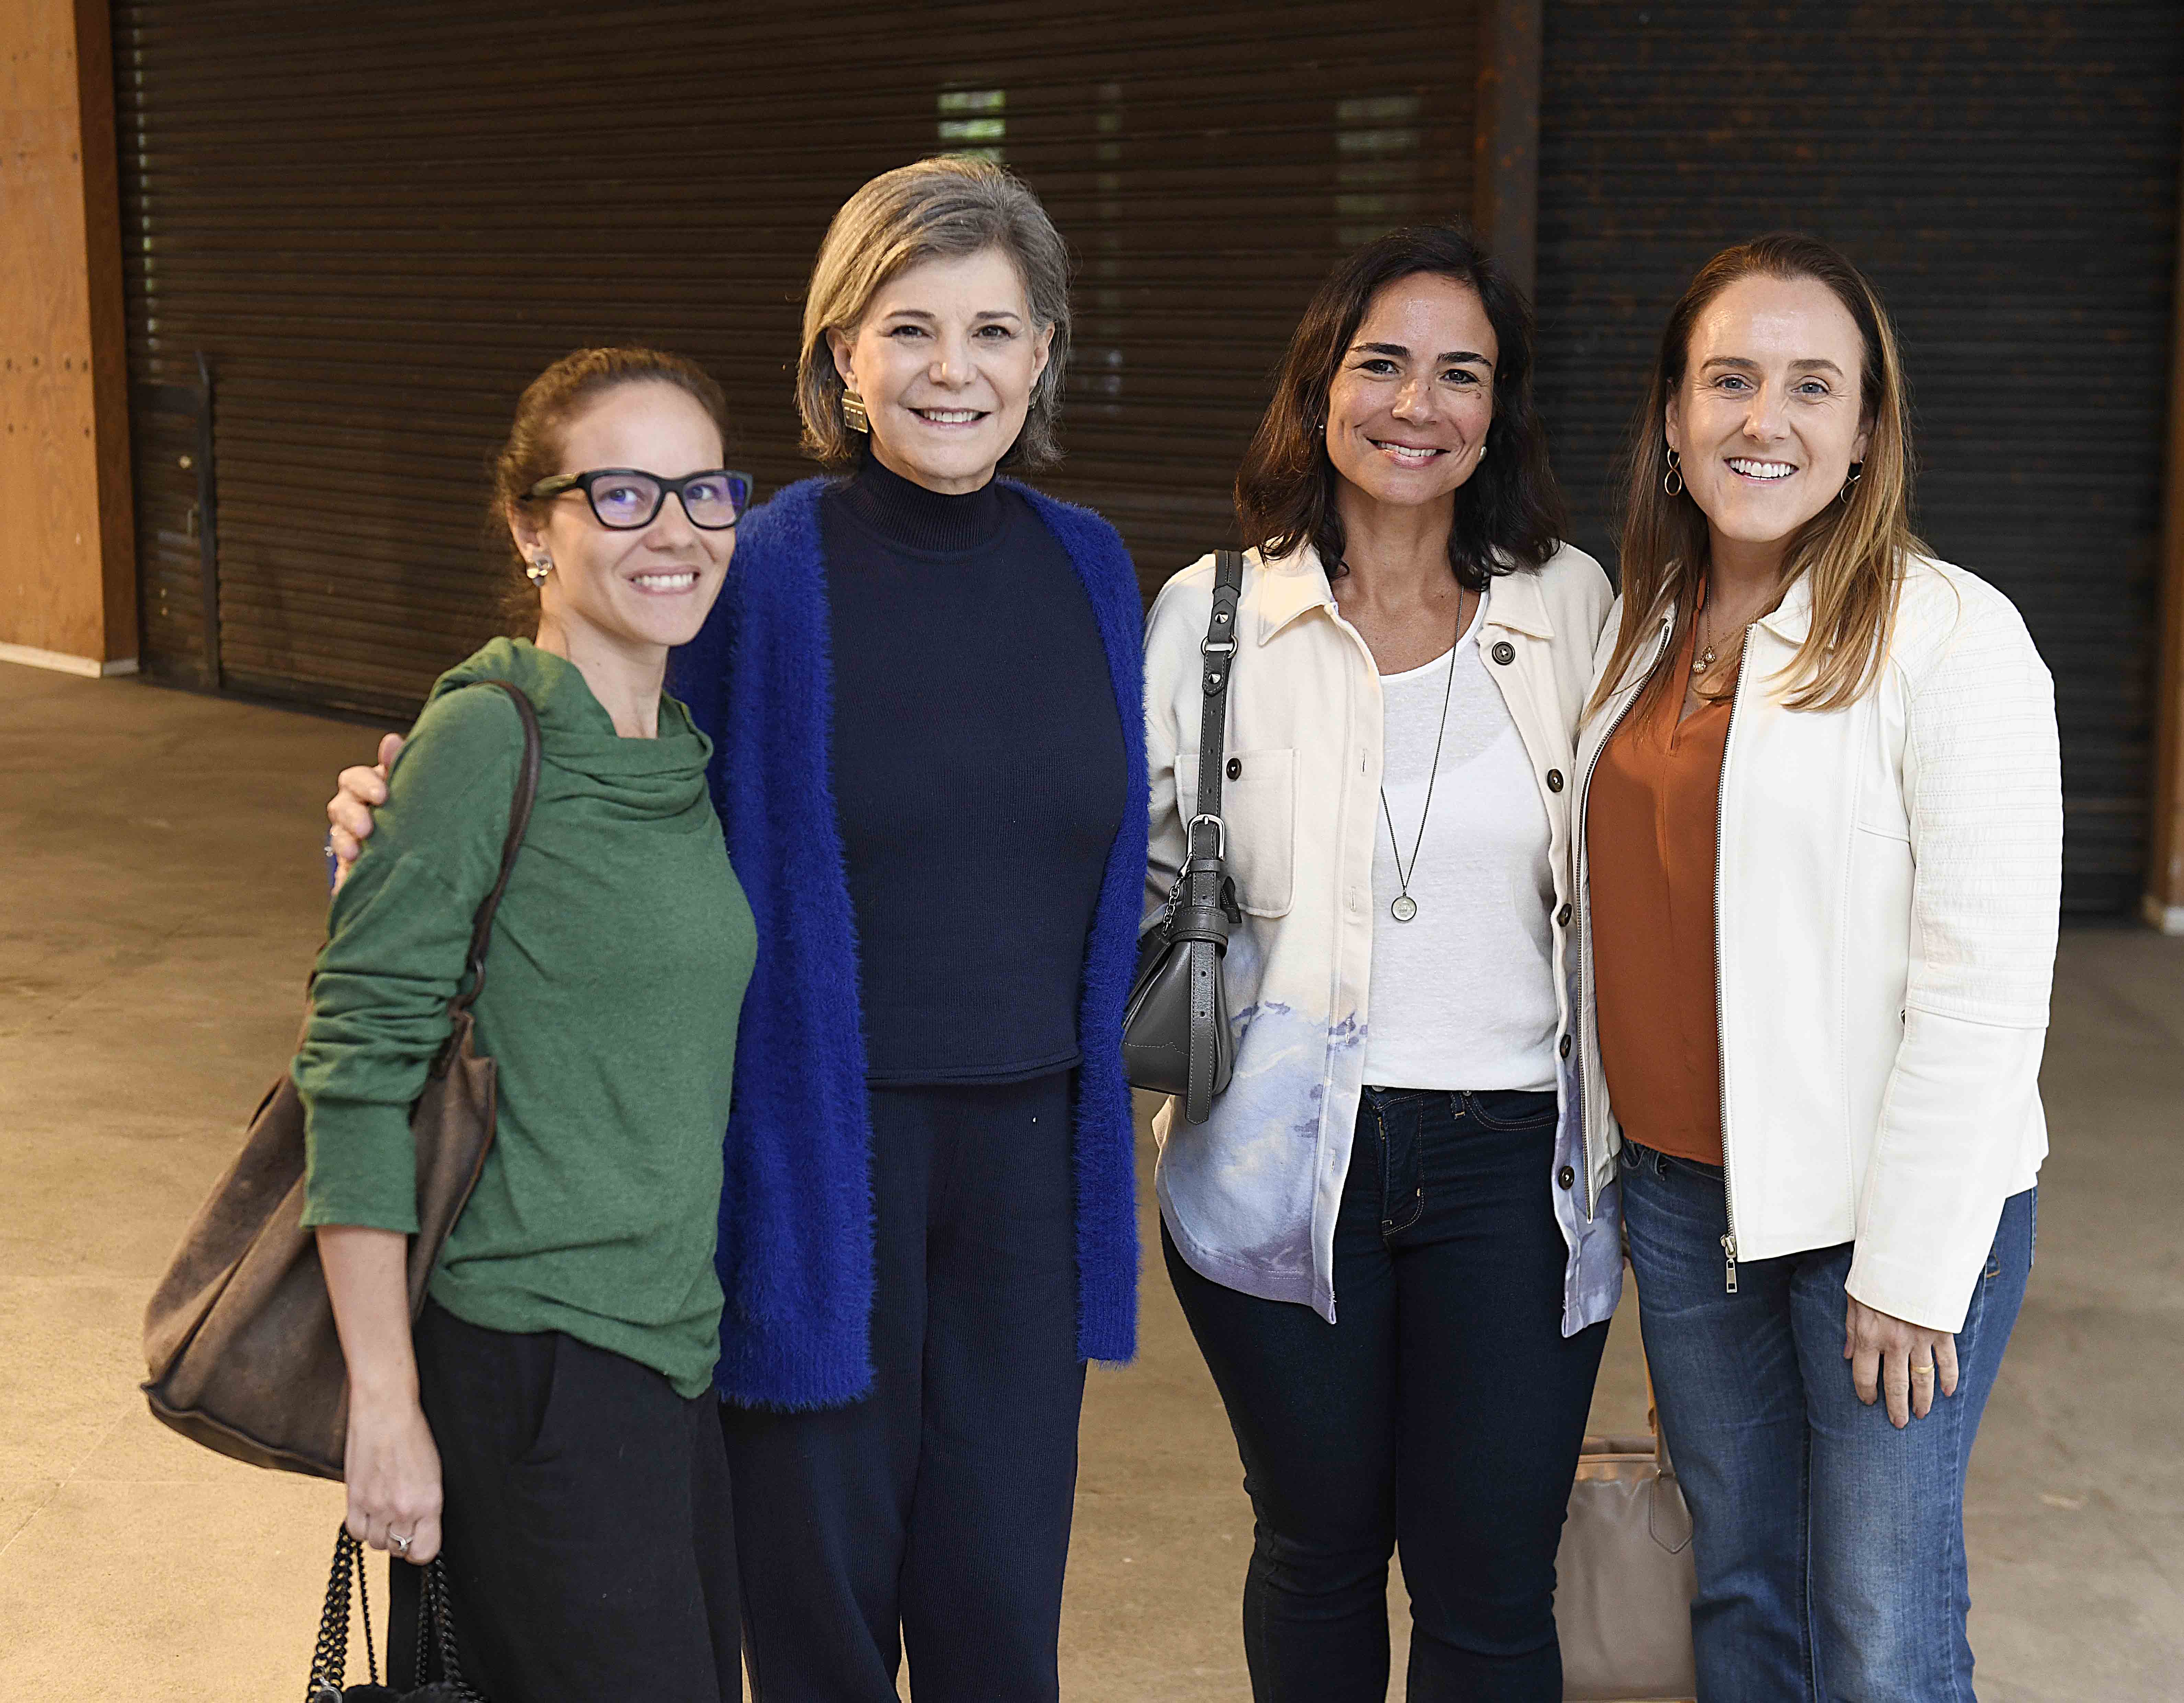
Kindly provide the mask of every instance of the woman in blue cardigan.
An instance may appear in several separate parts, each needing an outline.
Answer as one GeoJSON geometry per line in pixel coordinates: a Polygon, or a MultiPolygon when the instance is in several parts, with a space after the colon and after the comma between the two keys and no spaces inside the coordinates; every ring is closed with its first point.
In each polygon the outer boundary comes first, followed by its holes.
{"type": "Polygon", "coordinates": [[[728,595],[674,670],[678,689],[717,746],[716,801],[759,926],[759,959],[740,1035],[718,1254],[727,1304],[721,1366],[755,1695],[767,1703],[891,1703],[903,1644],[920,1703],[1052,1699],[1084,1361],[1131,1356],[1137,1268],[1130,1102],[1119,1054],[1147,835],[1138,589],[1123,541],[1098,517],[995,477],[1003,458],[1050,455],[1068,334],[1066,249],[1031,192],[993,164],[934,159],[877,177],[841,208],[820,250],[806,299],[798,393],[809,450],[849,477],[792,485],[747,522],[728,595]]]}
{"type": "MultiPolygon", "coordinates": [[[[942,158],[883,174],[844,204],[820,250],[807,299],[798,394],[809,450],[841,477],[794,484],[742,522],[735,572],[700,637],[676,656],[672,688],[715,745],[714,795],[757,926],[758,953],[738,1040],[716,1256],[726,1300],[718,1371],[743,1573],[747,1659],[760,1703],[891,1703],[905,1644],[919,1703],[1053,1700],[1084,1361],[1132,1355],[1137,1266],[1130,1102],[1119,1052],[1148,836],[1138,592],[1128,554],[1106,522],[995,475],[1001,461],[1050,456],[1068,337],[1066,249],[1034,195],[997,165],[942,158]]],[[[368,825],[371,772],[349,771],[333,810],[337,850],[368,825]]]]}

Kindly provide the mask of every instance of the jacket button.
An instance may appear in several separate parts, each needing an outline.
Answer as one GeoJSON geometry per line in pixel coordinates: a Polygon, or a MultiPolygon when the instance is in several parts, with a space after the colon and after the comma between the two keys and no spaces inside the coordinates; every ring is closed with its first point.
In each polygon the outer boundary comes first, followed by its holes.
{"type": "Polygon", "coordinates": [[[1490,653],[1492,659],[1496,663],[1506,666],[1513,662],[1515,653],[1513,646],[1505,640],[1495,643],[1490,653]]]}
{"type": "Polygon", "coordinates": [[[1572,1043],[1570,1036],[1566,1033],[1561,1037],[1558,1045],[1558,1055],[1565,1059],[1569,1056],[1572,1043]]]}
{"type": "Polygon", "coordinates": [[[1244,768],[1240,757],[1230,757],[1226,763],[1226,776],[1230,780],[1240,779],[1244,768]]]}
{"type": "Polygon", "coordinates": [[[1557,1173],[1557,1179],[1559,1187],[1566,1191],[1573,1188],[1575,1179],[1574,1169],[1568,1165],[1563,1165],[1557,1173]]]}
{"type": "Polygon", "coordinates": [[[1573,907],[1565,902],[1557,912],[1556,919],[1558,925],[1566,927],[1571,921],[1573,915],[1573,907]]]}
{"type": "Polygon", "coordinates": [[[1564,779],[1562,772],[1558,770],[1550,770],[1546,776],[1546,782],[1550,790],[1558,794],[1563,790],[1564,779]]]}

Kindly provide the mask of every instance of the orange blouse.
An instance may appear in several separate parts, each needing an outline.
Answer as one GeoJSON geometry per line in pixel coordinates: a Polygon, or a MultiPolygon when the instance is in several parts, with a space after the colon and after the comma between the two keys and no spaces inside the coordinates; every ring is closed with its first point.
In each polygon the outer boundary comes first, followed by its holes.
{"type": "Polygon", "coordinates": [[[1616,1117],[1629,1137],[1665,1153],[1715,1166],[1723,1163],[1714,905],[1719,786],[1731,707],[1725,696],[1680,719],[1699,623],[1687,619],[1668,688],[1655,707],[1630,711],[1599,756],[1585,807],[1601,1058],[1616,1117]]]}

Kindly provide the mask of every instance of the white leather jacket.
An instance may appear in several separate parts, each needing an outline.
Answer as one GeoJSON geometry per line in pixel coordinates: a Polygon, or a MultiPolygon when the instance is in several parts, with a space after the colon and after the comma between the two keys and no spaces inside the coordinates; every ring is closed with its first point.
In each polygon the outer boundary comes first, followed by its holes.
{"type": "MultiPolygon", "coordinates": [[[[1158,1114],[1156,1191],[1166,1225],[1187,1262],[1201,1275],[1253,1296],[1303,1304],[1335,1318],[1332,1246],[1362,1086],[1373,928],[1372,874],[1383,753],[1381,682],[1369,648],[1339,611],[1316,553],[1308,547],[1270,564],[1247,552],[1226,720],[1225,840],[1244,920],[1232,935],[1223,970],[1238,1046],[1233,1080],[1203,1125],[1190,1125],[1172,1102],[1158,1114]]],[[[1611,592],[1598,563],[1566,545],[1540,568],[1494,579],[1479,640],[1524,746],[1550,827],[1549,857],[1556,874],[1554,938],[1562,1035],[1556,1154],[1540,1177],[1567,1242],[1563,1328],[1571,1334],[1613,1314],[1621,1286],[1619,1198],[1606,1128],[1582,1116],[1572,1013],[1570,848],[1573,743],[1611,592]]],[[[1200,647],[1206,634],[1213,578],[1210,556],[1168,582],[1147,619],[1146,684],[1151,832],[1144,923],[1159,916],[1178,868],[1196,790],[1202,693],[1200,647]]]]}
{"type": "MultiPolygon", "coordinates": [[[[1964,569],[1923,558],[1909,565],[1879,684],[1850,707],[1829,712],[1793,712],[1782,703],[1782,672],[1810,628],[1810,586],[1800,581],[1751,632],[1731,715],[1720,790],[1716,928],[1729,1259],[1757,1259],[1854,1241],[1848,1293],[1872,1308],[1934,1330],[1958,1330],[2007,1198],[2034,1184],[2048,1145],[2038,1086],[2057,935],[2062,829],[2059,745],[2051,678],[2013,604],[1964,569]]],[[[1583,728],[1577,745],[1577,948],[1584,1094],[1608,1123],[1614,1116],[1599,1057],[1584,815],[1596,758],[1673,630],[1670,611],[1614,695],[1583,728]]],[[[1620,607],[1601,647],[1603,670],[1620,607]]]]}

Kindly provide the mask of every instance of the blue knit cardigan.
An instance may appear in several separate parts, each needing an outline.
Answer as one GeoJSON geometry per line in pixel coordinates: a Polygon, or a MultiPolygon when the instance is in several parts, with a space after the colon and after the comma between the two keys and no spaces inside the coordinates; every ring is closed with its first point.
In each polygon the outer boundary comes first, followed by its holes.
{"type": "MultiPolygon", "coordinates": [[[[699,636],[673,656],[671,688],[714,744],[710,782],[732,859],[756,920],[759,949],[738,1032],[716,1258],[726,1301],[716,1383],[723,1398],[745,1406],[805,1410],[844,1405],[866,1393],[872,1376],[868,1328],[874,1284],[870,1121],[855,924],[832,784],[832,653],[818,508],[827,480],[813,477],[788,487],[742,523],[728,584],[699,636]]],[[[1148,832],[1139,600],[1132,562],[1117,533],[1097,515],[1015,484],[1067,551],[1090,600],[1121,717],[1128,770],[1124,817],[1108,855],[1088,947],[1078,1008],[1081,1051],[1074,1142],[1078,1355],[1123,1361],[1134,1355],[1138,1264],[1131,1103],[1121,1059],[1122,1016],[1134,965],[1148,832]]],[[[962,866],[935,879],[977,882],[976,824],[966,824],[962,866]]]]}

